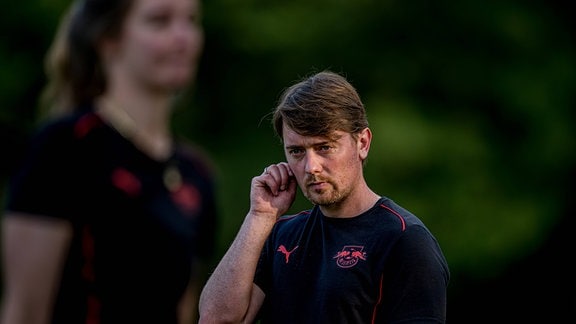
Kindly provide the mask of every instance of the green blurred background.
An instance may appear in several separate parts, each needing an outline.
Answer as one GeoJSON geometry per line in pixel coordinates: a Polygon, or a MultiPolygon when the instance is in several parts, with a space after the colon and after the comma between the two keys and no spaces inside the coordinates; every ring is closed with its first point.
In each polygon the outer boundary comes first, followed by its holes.
{"type": "MultiPolygon", "coordinates": [[[[393,199],[422,218],[440,242],[452,270],[447,314],[449,323],[557,322],[576,315],[574,244],[575,205],[572,198],[576,166],[575,142],[576,74],[576,3],[572,0],[514,0],[406,1],[384,0],[319,0],[263,1],[204,0],[204,23],[207,39],[202,65],[197,82],[178,108],[174,126],[180,134],[204,146],[217,163],[221,214],[218,259],[232,240],[248,208],[250,180],[268,164],[283,158],[279,140],[274,136],[268,116],[283,88],[316,70],[330,69],[345,74],[360,92],[367,109],[374,138],[366,170],[368,182],[377,192],[393,199]]],[[[3,145],[0,162],[2,184],[18,164],[25,142],[35,127],[38,95],[44,83],[43,57],[68,0],[31,0],[4,5],[0,13],[0,134],[3,145]]],[[[292,211],[308,208],[308,202],[300,195],[292,211]]]]}

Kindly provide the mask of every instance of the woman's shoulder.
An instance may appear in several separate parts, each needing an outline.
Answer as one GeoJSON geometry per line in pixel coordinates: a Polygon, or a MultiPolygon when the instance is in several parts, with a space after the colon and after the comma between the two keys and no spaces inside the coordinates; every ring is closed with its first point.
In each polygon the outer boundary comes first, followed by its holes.
{"type": "Polygon", "coordinates": [[[79,138],[84,136],[97,126],[99,126],[103,124],[102,120],[98,116],[98,115],[91,111],[84,111],[42,120],[39,124],[33,136],[40,137],[67,136],[79,138]]]}
{"type": "Polygon", "coordinates": [[[85,112],[81,113],[76,113],[55,118],[44,120],[38,124],[27,140],[28,144],[28,154],[39,155],[56,155],[69,156],[77,152],[76,148],[80,147],[83,138],[93,130],[101,126],[102,122],[97,115],[91,112],[85,112]]]}

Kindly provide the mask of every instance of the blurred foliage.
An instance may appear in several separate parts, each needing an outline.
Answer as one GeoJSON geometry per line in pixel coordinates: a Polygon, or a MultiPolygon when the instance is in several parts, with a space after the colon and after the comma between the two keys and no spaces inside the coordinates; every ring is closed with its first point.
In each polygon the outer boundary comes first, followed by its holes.
{"type": "MultiPolygon", "coordinates": [[[[203,145],[214,158],[219,170],[221,218],[221,253],[227,248],[247,211],[250,180],[268,164],[283,158],[280,141],[274,136],[268,116],[283,88],[315,71],[330,69],[345,74],[358,89],[367,108],[374,138],[366,172],[369,184],[381,194],[390,197],[422,218],[440,241],[454,275],[451,283],[452,317],[458,323],[466,308],[474,312],[495,306],[481,302],[500,293],[486,289],[480,297],[479,288],[510,274],[515,265],[542,254],[557,229],[564,226],[573,211],[570,201],[575,166],[576,44],[576,26],[573,19],[575,6],[573,1],[462,0],[458,1],[332,0],[262,1],[204,0],[205,50],[196,85],[183,98],[173,125],[179,133],[203,145]],[[463,304],[472,299],[478,309],[463,304]]],[[[24,141],[34,122],[36,97],[43,83],[42,60],[60,14],[68,1],[33,0],[6,6],[0,14],[2,29],[0,91],[2,136],[6,140],[3,178],[16,164],[24,141]]],[[[550,265],[565,269],[564,259],[547,257],[539,269],[520,269],[518,273],[531,270],[539,281],[556,270],[541,270],[550,265]]],[[[559,238],[560,255],[571,253],[570,236],[559,238]]],[[[520,284],[501,291],[514,290],[511,299],[529,292],[520,284]]],[[[307,201],[300,195],[292,211],[310,207],[307,201]]],[[[576,312],[576,302],[572,297],[564,314],[576,312]]],[[[574,288],[574,282],[557,279],[564,285],[574,288]]]]}

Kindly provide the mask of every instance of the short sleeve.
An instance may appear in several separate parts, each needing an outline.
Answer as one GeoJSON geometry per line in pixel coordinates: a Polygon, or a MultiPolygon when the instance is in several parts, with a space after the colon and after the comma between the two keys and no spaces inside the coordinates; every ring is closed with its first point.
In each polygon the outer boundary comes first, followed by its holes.
{"type": "Polygon", "coordinates": [[[76,180],[81,180],[76,173],[78,166],[75,162],[78,155],[72,124],[68,122],[59,122],[44,126],[32,137],[21,165],[9,181],[6,205],[7,210],[12,211],[61,218],[68,218],[73,217],[69,211],[77,193],[76,180]]]}
{"type": "Polygon", "coordinates": [[[395,245],[386,264],[383,275],[384,281],[384,293],[379,314],[380,323],[414,322],[423,323],[444,323],[446,319],[446,298],[449,273],[447,263],[436,240],[424,226],[416,225],[407,228],[395,245]]]}

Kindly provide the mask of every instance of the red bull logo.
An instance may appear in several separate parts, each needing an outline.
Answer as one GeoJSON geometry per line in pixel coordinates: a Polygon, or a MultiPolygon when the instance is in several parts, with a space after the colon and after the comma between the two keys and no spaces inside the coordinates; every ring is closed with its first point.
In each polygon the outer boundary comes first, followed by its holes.
{"type": "Polygon", "coordinates": [[[344,246],[341,251],[340,251],[333,257],[336,261],[337,265],[342,268],[349,268],[354,266],[361,260],[366,260],[366,252],[363,251],[364,247],[362,246],[344,246]]]}

